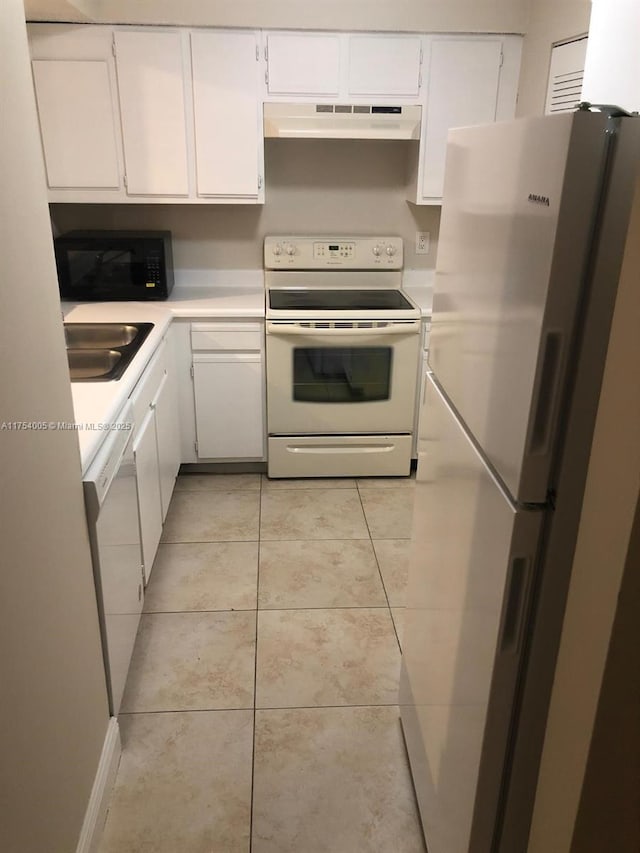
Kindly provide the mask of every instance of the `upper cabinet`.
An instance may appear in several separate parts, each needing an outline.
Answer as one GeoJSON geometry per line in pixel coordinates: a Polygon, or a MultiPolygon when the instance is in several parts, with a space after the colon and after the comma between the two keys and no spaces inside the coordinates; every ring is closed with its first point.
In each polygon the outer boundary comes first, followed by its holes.
{"type": "Polygon", "coordinates": [[[256,32],[197,31],[191,33],[191,45],[196,167],[196,189],[199,197],[212,199],[264,200],[263,178],[263,148],[261,103],[258,95],[260,88],[259,44],[256,32]]]}
{"type": "Polygon", "coordinates": [[[520,37],[480,36],[435,36],[427,39],[425,51],[428,56],[425,71],[427,90],[420,145],[416,155],[409,183],[409,200],[419,204],[440,204],[442,200],[448,131],[452,128],[486,123],[514,118],[521,45],[520,37]]]}
{"type": "Polygon", "coordinates": [[[266,51],[267,63],[266,82],[268,95],[293,96],[337,97],[340,91],[341,73],[341,53],[342,35],[335,33],[266,33],[266,51]]]}
{"type": "Polygon", "coordinates": [[[188,197],[189,193],[188,152],[187,146],[183,44],[181,33],[176,31],[125,31],[115,30],[114,41],[128,195],[136,196],[188,197]]]}
{"type": "Polygon", "coordinates": [[[508,119],[514,117],[522,40],[519,36],[269,31],[78,25],[33,24],[28,26],[34,83],[49,190],[49,201],[141,203],[264,203],[264,143],[262,108],[264,101],[296,101],[348,107],[420,105],[422,112],[421,137],[407,149],[409,160],[408,200],[417,204],[441,204],[448,130],[454,127],[508,119]]]}
{"type": "Polygon", "coordinates": [[[192,31],[154,27],[137,28],[33,24],[28,26],[34,81],[49,190],[50,202],[185,203],[262,203],[264,199],[261,118],[262,90],[259,34],[252,31],[192,31]]]}
{"type": "Polygon", "coordinates": [[[348,95],[371,98],[375,96],[418,98],[421,82],[422,39],[418,36],[363,35],[352,35],[349,39],[348,95]]]}
{"type": "Polygon", "coordinates": [[[413,35],[373,34],[270,32],[265,35],[265,53],[267,61],[266,82],[266,99],[271,100],[309,100],[369,102],[373,99],[418,103],[421,83],[422,37],[413,35]]]}
{"type": "Polygon", "coordinates": [[[106,196],[118,194],[123,188],[123,172],[117,101],[117,86],[112,51],[112,33],[109,27],[31,25],[30,32],[33,78],[44,154],[47,182],[51,192],[63,194],[76,191],[103,192],[106,196]]]}

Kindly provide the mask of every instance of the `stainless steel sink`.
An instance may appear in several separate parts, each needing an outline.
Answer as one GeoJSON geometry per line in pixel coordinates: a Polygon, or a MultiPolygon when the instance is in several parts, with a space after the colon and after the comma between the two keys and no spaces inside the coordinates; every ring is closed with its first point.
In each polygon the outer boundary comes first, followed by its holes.
{"type": "Polygon", "coordinates": [[[123,355],[119,351],[111,349],[77,349],[67,348],[67,354],[72,381],[88,380],[93,381],[107,377],[118,365],[123,355]]]}
{"type": "Polygon", "coordinates": [[[68,348],[102,348],[121,347],[129,344],[135,339],[139,332],[138,326],[130,324],[95,324],[78,323],[74,324],[65,324],[65,335],[68,348]]]}
{"type": "Polygon", "coordinates": [[[71,382],[95,382],[119,380],[153,327],[153,323],[64,323],[71,382]]]}

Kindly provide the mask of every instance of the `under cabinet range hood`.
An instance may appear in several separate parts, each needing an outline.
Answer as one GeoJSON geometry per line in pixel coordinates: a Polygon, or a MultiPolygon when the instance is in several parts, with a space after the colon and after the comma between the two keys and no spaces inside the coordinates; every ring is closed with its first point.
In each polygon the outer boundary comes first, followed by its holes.
{"type": "Polygon", "coordinates": [[[352,105],[336,104],[269,103],[264,103],[264,138],[366,139],[389,139],[408,140],[420,138],[421,106],[352,105]]]}

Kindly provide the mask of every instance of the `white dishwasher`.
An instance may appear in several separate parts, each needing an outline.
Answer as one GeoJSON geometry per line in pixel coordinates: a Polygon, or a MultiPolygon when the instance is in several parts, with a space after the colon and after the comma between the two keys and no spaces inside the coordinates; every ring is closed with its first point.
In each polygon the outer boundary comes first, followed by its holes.
{"type": "Polygon", "coordinates": [[[101,627],[103,651],[111,714],[117,716],[120,706],[142,609],[143,597],[143,580],[133,444],[133,413],[131,404],[127,403],[121,412],[84,478],[85,503],[90,537],[97,598],[101,627]]]}

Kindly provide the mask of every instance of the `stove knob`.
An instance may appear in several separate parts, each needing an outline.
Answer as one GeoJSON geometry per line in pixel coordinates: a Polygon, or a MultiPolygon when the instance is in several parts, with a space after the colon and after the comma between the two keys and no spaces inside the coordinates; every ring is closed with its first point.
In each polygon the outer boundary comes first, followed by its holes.
{"type": "Polygon", "coordinates": [[[295,245],[289,244],[285,247],[287,255],[291,256],[295,255],[296,251],[295,245]]]}
{"type": "Polygon", "coordinates": [[[396,249],[394,246],[390,245],[386,247],[386,254],[391,257],[396,254],[396,249]]]}
{"type": "Polygon", "coordinates": [[[374,256],[378,257],[380,254],[380,247],[377,245],[373,247],[372,251],[374,255],[374,256]]]}
{"type": "Polygon", "coordinates": [[[282,252],[282,248],[280,244],[276,244],[273,248],[272,250],[274,255],[279,256],[282,252]]]}

